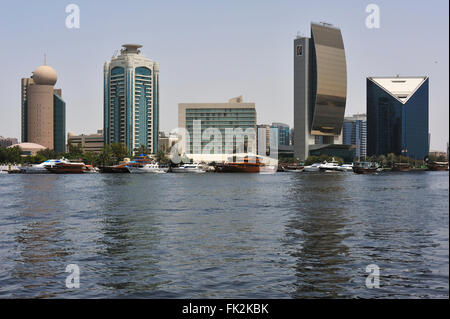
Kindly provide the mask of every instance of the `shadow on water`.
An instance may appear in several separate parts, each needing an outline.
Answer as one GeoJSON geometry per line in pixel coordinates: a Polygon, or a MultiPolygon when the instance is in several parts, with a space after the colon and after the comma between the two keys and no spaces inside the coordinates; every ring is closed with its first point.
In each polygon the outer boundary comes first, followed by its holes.
{"type": "Polygon", "coordinates": [[[158,226],[159,222],[153,210],[155,203],[151,196],[152,188],[148,184],[150,176],[132,176],[128,174],[102,175],[102,200],[99,209],[101,224],[99,231],[102,237],[95,244],[100,247],[99,256],[101,266],[94,265],[98,274],[98,284],[106,289],[108,294],[114,296],[126,295],[127,297],[151,294],[163,281],[156,276],[160,271],[158,264],[160,230],[158,226]]]}
{"type": "Polygon", "coordinates": [[[70,244],[64,237],[65,228],[64,223],[64,216],[61,215],[64,205],[55,194],[57,186],[57,176],[47,175],[37,175],[29,177],[23,187],[22,192],[27,196],[20,196],[17,205],[17,218],[22,226],[18,228],[15,236],[18,254],[12,274],[12,279],[22,283],[21,288],[16,291],[18,297],[23,296],[41,298],[50,298],[58,295],[57,291],[61,289],[63,280],[57,277],[64,271],[60,265],[64,265],[67,256],[71,254],[70,244]]]}
{"type": "Polygon", "coordinates": [[[289,250],[289,254],[296,259],[295,274],[297,279],[294,285],[294,290],[291,294],[292,298],[342,297],[345,293],[344,285],[348,283],[351,278],[349,274],[343,271],[344,265],[349,263],[349,248],[344,244],[344,240],[353,234],[344,231],[344,227],[348,221],[346,207],[340,203],[346,195],[342,183],[346,180],[346,175],[325,174],[306,174],[299,176],[295,176],[292,180],[288,198],[293,204],[294,212],[286,225],[285,234],[286,240],[285,244],[289,250]]]}

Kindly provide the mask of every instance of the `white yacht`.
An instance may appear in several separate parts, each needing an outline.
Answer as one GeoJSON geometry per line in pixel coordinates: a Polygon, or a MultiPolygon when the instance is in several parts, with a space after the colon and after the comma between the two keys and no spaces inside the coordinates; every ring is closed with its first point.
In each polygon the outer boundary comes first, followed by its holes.
{"type": "Polygon", "coordinates": [[[315,172],[319,171],[319,169],[322,164],[320,163],[314,163],[314,164],[307,166],[304,167],[304,171],[307,172],[315,172]]]}
{"type": "Polygon", "coordinates": [[[353,172],[353,164],[344,164],[342,165],[337,169],[344,172],[353,172]]]}
{"type": "Polygon", "coordinates": [[[184,164],[178,167],[172,167],[172,169],[171,169],[173,173],[205,173],[206,171],[204,167],[200,164],[184,164]]]}
{"type": "Polygon", "coordinates": [[[339,171],[340,166],[338,162],[337,162],[333,157],[331,162],[324,161],[319,167],[320,170],[323,171],[339,171]]]}
{"type": "Polygon", "coordinates": [[[61,158],[63,159],[57,160],[51,159],[39,164],[35,164],[30,166],[22,166],[20,169],[21,173],[32,174],[41,174],[50,173],[47,169],[47,167],[51,168],[58,164],[59,163],[66,163],[68,162],[65,158],[61,158]]]}
{"type": "Polygon", "coordinates": [[[127,165],[126,167],[130,173],[167,173],[169,169],[168,167],[162,167],[157,163],[152,163],[152,164],[132,165],[127,165]]]}

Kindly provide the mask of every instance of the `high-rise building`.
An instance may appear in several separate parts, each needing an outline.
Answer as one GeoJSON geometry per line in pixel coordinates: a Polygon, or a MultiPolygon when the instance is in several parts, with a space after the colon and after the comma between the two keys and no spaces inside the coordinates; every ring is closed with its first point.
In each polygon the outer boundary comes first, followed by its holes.
{"type": "Polygon", "coordinates": [[[360,159],[364,159],[367,154],[367,121],[366,114],[357,114],[350,117],[345,117],[343,125],[343,134],[342,132],[343,140],[343,144],[352,145],[354,146],[354,157],[360,159]]]}
{"type": "Polygon", "coordinates": [[[376,156],[392,153],[418,159],[422,159],[429,154],[429,78],[426,76],[412,77],[371,77],[367,78],[367,156],[377,155],[376,156]]]}
{"type": "Polygon", "coordinates": [[[278,130],[278,145],[281,146],[289,146],[290,144],[290,129],[289,125],[282,123],[272,123],[272,125],[271,127],[278,130]]]}
{"type": "Polygon", "coordinates": [[[256,114],[255,103],[244,103],[241,95],[240,97],[230,99],[228,103],[183,103],[179,104],[178,122],[181,129],[185,129],[190,138],[190,144],[186,143],[187,140],[181,141],[182,153],[191,154],[202,154],[206,146],[221,149],[222,154],[231,154],[236,152],[236,142],[226,144],[227,140],[232,139],[235,132],[240,129],[244,132],[251,128],[253,134],[246,137],[247,141],[244,146],[245,147],[252,149],[256,152],[256,114]],[[203,138],[210,130],[205,133],[206,129],[217,129],[221,134],[220,139],[214,140],[203,138]],[[196,123],[201,123],[201,132],[195,132],[194,127],[196,123]],[[198,149],[195,148],[195,140],[197,139],[201,142],[198,149]]]}
{"type": "Polygon", "coordinates": [[[131,152],[144,145],[152,153],[156,153],[158,149],[159,115],[159,64],[142,55],[140,49],[142,45],[125,44],[117,57],[113,57],[110,62],[106,62],[104,66],[104,135],[106,144],[119,143],[125,144],[131,152]]]}
{"type": "Polygon", "coordinates": [[[22,142],[26,142],[38,144],[61,153],[65,151],[65,138],[66,106],[62,96],[62,89],[53,89],[57,81],[57,75],[54,69],[44,64],[35,70],[31,78],[23,78],[21,81],[21,106],[22,142]]]}
{"type": "Polygon", "coordinates": [[[344,45],[340,29],[326,23],[311,23],[311,37],[297,37],[294,41],[294,123],[295,131],[294,156],[304,161],[309,155],[310,145],[321,144],[328,145],[341,143],[341,132],[345,112],[347,84],[346,61],[344,45]]]}

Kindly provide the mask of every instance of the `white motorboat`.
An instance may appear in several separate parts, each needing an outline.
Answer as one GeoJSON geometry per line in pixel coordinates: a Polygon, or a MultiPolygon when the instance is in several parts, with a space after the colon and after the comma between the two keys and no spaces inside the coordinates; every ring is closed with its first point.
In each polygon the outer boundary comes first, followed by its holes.
{"type": "Polygon", "coordinates": [[[331,162],[324,161],[319,167],[320,170],[323,171],[339,171],[340,166],[338,162],[333,158],[331,162]]]}
{"type": "Polygon", "coordinates": [[[304,171],[307,172],[315,172],[319,171],[320,167],[323,164],[319,163],[314,163],[314,164],[307,166],[304,167],[304,171]]]}
{"type": "Polygon", "coordinates": [[[338,169],[339,171],[348,172],[353,172],[353,164],[345,164],[341,165],[338,169]]]}
{"type": "Polygon", "coordinates": [[[51,159],[39,164],[35,164],[30,166],[23,166],[19,169],[21,173],[30,174],[45,174],[50,172],[47,168],[51,168],[56,166],[57,164],[62,163],[66,163],[68,162],[65,158],[61,158],[63,159],[57,160],[51,159]]]}
{"type": "Polygon", "coordinates": [[[129,171],[131,173],[167,173],[169,169],[168,167],[162,167],[158,164],[156,163],[152,163],[152,164],[132,165],[128,166],[128,164],[126,167],[129,171]]]}
{"type": "Polygon", "coordinates": [[[206,171],[204,167],[202,165],[198,164],[184,164],[178,167],[172,167],[171,169],[173,173],[205,173],[206,171]]]}

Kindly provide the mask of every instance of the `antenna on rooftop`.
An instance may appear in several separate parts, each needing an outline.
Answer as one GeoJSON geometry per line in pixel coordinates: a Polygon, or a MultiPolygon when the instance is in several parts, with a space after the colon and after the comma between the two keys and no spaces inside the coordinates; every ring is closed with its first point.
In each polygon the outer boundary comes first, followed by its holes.
{"type": "Polygon", "coordinates": [[[46,54],[44,52],[44,65],[46,65],[46,54]]]}

